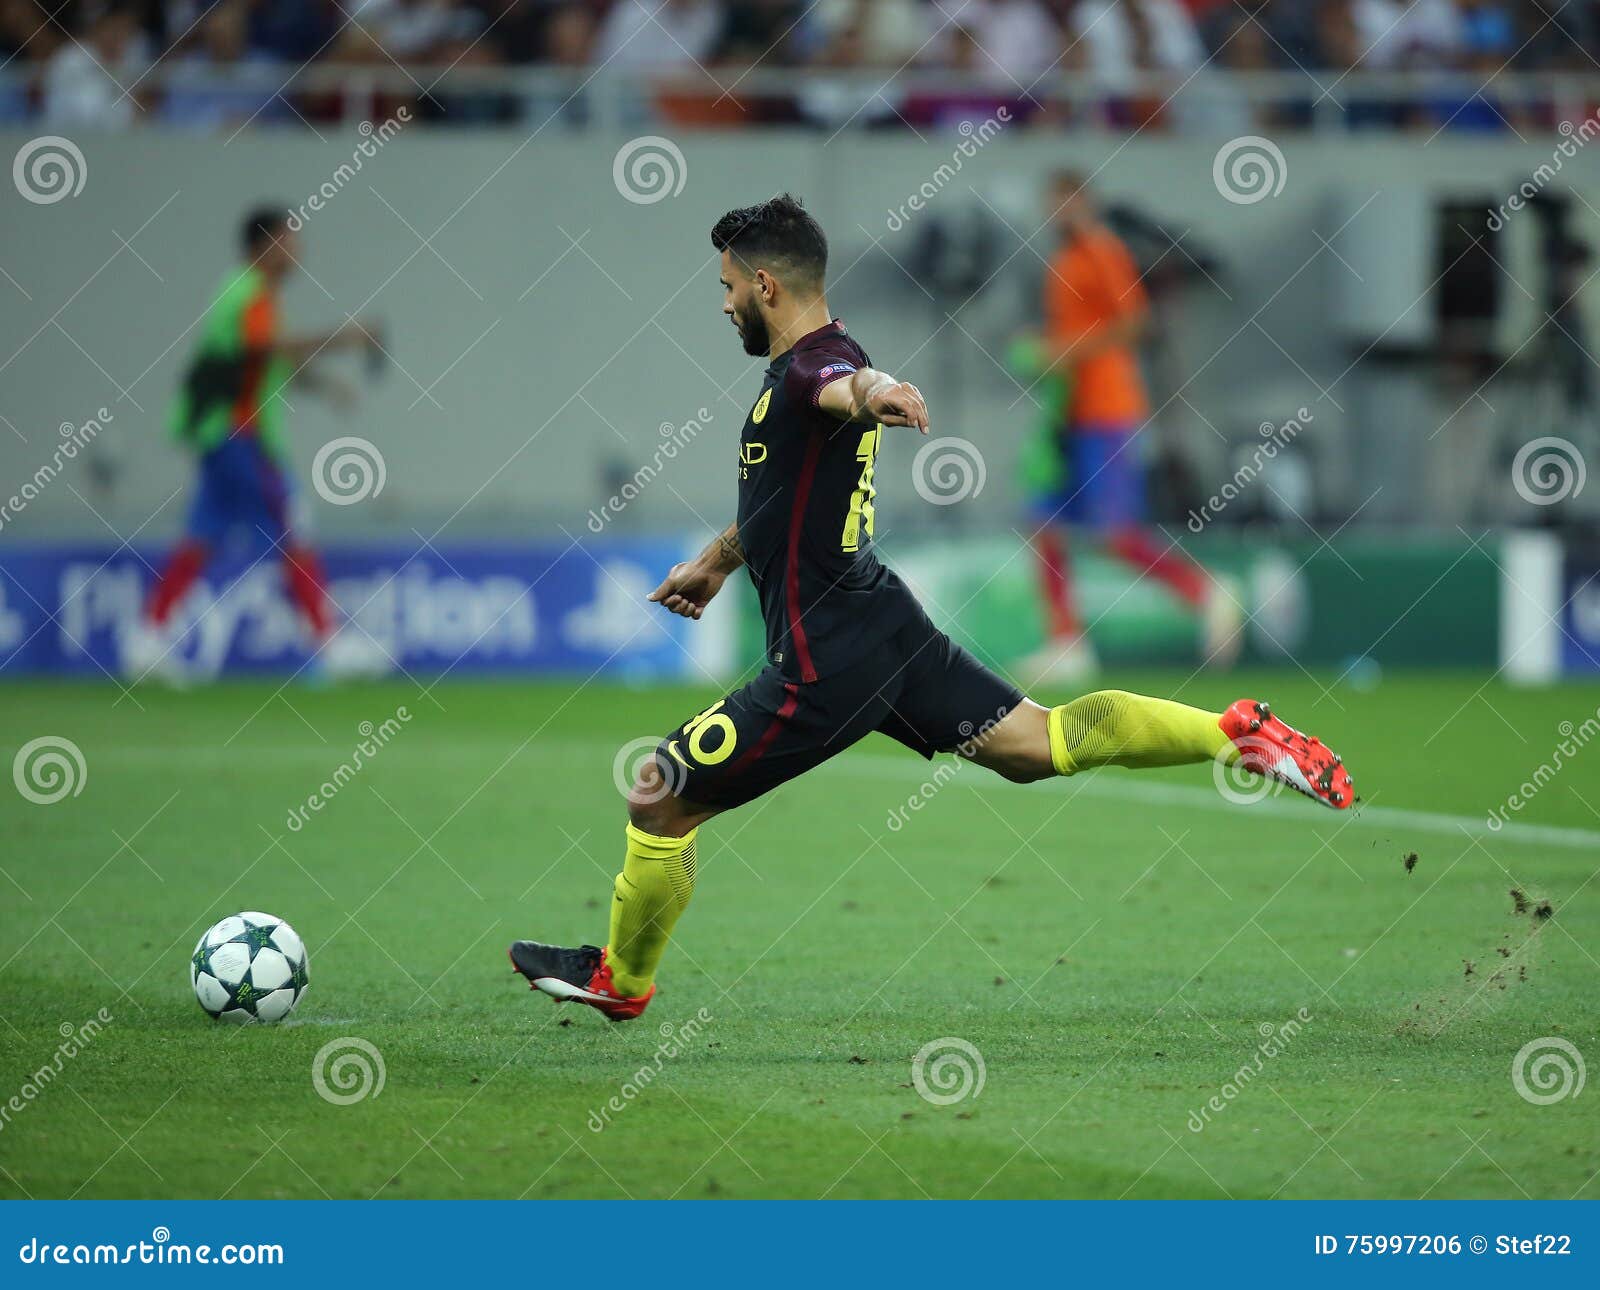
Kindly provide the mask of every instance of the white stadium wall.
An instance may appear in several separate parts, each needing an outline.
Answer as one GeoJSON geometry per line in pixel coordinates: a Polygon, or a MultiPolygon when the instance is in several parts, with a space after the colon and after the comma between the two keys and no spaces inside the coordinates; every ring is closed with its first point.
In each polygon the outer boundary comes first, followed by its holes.
{"type": "MultiPolygon", "coordinates": [[[[1321,441],[1357,444],[1364,468],[1328,452],[1323,483],[1355,508],[1377,478],[1393,485],[1363,518],[1404,516],[1423,464],[1414,445],[1442,419],[1425,384],[1395,384],[1351,369],[1353,336],[1414,333],[1431,275],[1406,219],[1432,196],[1501,202],[1523,175],[1549,159],[1552,142],[1285,137],[1282,192],[1249,205],[1224,200],[1212,178],[1216,142],[1002,133],[948,171],[962,138],[681,134],[684,185],[678,194],[644,205],[619,195],[612,163],[628,136],[443,132],[407,127],[305,221],[305,272],[285,299],[287,319],[311,329],[356,312],[385,320],[396,365],[348,419],[299,398],[289,429],[302,473],[318,445],[346,433],[377,442],[388,467],[384,492],[368,506],[316,509],[320,531],[450,526],[451,534],[576,531],[616,483],[656,453],[665,429],[703,421],[674,459],[670,489],[647,489],[619,522],[626,528],[711,528],[725,521],[733,501],[733,440],[759,376],[725,322],[707,229],[722,210],[789,188],[803,195],[831,234],[833,302],[879,364],[915,380],[929,396],[934,429],[981,445],[993,510],[921,508],[908,484],[912,447],[890,448],[882,472],[886,526],[998,524],[1012,512],[1015,454],[1035,415],[1029,397],[1000,364],[1049,247],[1043,234],[1021,249],[1004,227],[1030,234],[1041,220],[1040,178],[1064,162],[1096,173],[1099,188],[1212,250],[1222,263],[1215,282],[1188,293],[1174,324],[1179,388],[1157,384],[1164,432],[1185,438],[1203,471],[1222,477],[1228,435],[1311,408],[1321,441]],[[930,222],[987,210],[1002,222],[1001,269],[986,292],[958,314],[911,280],[916,237],[930,222]]],[[[299,205],[333,179],[363,136],[272,131],[211,138],[148,131],[76,138],[87,175],[78,195],[40,205],[0,188],[0,481],[27,480],[54,449],[60,426],[111,413],[94,451],[116,462],[113,474],[44,491],[0,537],[142,531],[160,540],[179,526],[185,463],[165,438],[165,415],[201,310],[233,257],[241,210],[265,198],[299,205]]],[[[1508,289],[1509,328],[1531,328],[1538,306],[1508,289]]],[[[1600,159],[1580,153],[1561,178],[1579,186],[1595,175],[1600,159]]],[[[0,137],[7,158],[30,141],[15,131],[0,137]]]]}

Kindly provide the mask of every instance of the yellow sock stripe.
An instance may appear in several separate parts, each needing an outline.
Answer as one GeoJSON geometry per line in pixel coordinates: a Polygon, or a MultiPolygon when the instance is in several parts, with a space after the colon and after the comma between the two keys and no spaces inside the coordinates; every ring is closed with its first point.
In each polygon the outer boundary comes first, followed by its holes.
{"type": "Polygon", "coordinates": [[[1051,709],[1048,715],[1047,724],[1052,762],[1057,774],[1063,776],[1071,776],[1077,769],[1068,750],[1067,737],[1063,729],[1064,705],[1051,709]]]}

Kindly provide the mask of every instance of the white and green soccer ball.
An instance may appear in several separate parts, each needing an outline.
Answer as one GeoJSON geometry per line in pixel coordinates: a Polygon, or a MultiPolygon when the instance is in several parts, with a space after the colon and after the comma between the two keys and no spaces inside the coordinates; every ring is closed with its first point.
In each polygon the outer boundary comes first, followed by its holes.
{"type": "Polygon", "coordinates": [[[242,1024],[278,1022],[287,1016],[297,1004],[308,984],[308,956],[303,941],[286,921],[260,912],[245,912],[220,920],[202,936],[191,958],[191,983],[200,1006],[215,1020],[242,1024]]]}

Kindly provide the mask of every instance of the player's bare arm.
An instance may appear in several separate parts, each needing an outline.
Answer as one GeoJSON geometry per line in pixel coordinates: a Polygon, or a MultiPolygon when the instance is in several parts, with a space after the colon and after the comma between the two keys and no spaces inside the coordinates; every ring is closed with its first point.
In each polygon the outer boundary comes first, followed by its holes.
{"type": "Polygon", "coordinates": [[[735,522],[721,533],[695,558],[675,565],[648,599],[681,616],[699,620],[708,603],[720,589],[727,577],[743,565],[744,557],[735,522]]]}
{"type": "Polygon", "coordinates": [[[328,331],[286,337],[277,341],[273,346],[276,356],[283,357],[299,368],[328,353],[356,349],[374,349],[380,346],[382,327],[376,320],[352,318],[328,331]]]}
{"type": "Polygon", "coordinates": [[[915,385],[897,380],[887,373],[868,367],[824,386],[818,398],[818,406],[844,420],[917,428],[922,435],[930,430],[925,399],[915,385]]]}

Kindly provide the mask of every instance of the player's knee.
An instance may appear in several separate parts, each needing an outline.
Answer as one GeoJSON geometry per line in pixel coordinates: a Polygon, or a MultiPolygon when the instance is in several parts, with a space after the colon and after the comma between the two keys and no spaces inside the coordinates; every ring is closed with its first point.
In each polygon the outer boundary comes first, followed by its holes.
{"type": "Polygon", "coordinates": [[[629,819],[635,828],[660,836],[675,836],[680,832],[683,813],[681,805],[657,762],[652,758],[643,762],[636,773],[634,783],[627,797],[629,819]]]}

